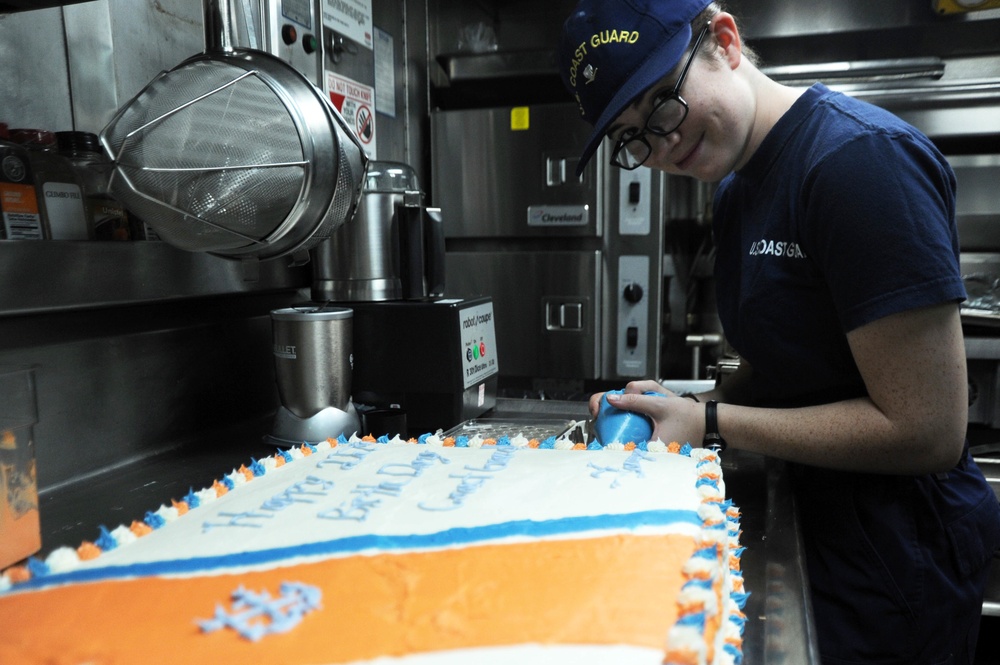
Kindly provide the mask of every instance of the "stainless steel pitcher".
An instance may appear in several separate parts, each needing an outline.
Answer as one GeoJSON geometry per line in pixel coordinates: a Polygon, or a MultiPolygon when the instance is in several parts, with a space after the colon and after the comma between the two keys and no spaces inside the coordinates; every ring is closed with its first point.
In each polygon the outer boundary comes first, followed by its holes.
{"type": "Polygon", "coordinates": [[[417,299],[444,293],[444,237],[439,216],[423,205],[423,195],[414,170],[403,162],[373,161],[369,165],[357,214],[327,240],[312,250],[313,272],[312,300],[316,302],[374,302],[417,299]]]}

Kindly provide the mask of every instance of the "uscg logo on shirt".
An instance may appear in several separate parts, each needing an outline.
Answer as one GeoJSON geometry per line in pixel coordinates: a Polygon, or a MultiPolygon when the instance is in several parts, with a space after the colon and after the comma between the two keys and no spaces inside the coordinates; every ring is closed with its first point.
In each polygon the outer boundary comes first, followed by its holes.
{"type": "Polygon", "coordinates": [[[767,255],[780,257],[797,258],[806,258],[806,254],[802,250],[798,243],[787,241],[777,241],[765,239],[750,244],[749,256],[756,256],[767,255]]]}

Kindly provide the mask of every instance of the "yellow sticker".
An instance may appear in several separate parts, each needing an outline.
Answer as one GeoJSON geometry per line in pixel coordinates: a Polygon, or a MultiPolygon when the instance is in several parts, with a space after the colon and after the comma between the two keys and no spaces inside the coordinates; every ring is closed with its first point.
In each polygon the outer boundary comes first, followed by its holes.
{"type": "Polygon", "coordinates": [[[520,131],[530,129],[530,114],[529,107],[516,107],[511,109],[510,118],[511,131],[520,131]]]}
{"type": "Polygon", "coordinates": [[[934,0],[934,9],[941,14],[947,14],[965,12],[971,12],[1000,7],[1000,0],[934,0]]]}

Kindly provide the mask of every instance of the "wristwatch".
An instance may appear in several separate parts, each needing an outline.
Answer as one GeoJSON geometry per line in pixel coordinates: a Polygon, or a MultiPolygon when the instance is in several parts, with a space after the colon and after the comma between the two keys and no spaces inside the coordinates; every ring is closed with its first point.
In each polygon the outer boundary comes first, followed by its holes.
{"type": "Polygon", "coordinates": [[[727,445],[725,441],[718,432],[717,411],[717,400],[710,400],[705,403],[705,414],[706,422],[705,435],[703,440],[702,447],[716,452],[721,452],[725,450],[727,445]]]}

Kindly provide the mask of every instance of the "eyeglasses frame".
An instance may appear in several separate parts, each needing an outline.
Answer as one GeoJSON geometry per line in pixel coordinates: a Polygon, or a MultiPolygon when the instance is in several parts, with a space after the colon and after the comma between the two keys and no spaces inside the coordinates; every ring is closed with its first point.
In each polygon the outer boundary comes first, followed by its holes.
{"type": "Polygon", "coordinates": [[[612,152],[610,161],[610,165],[627,170],[633,170],[643,165],[652,153],[652,147],[645,135],[650,134],[661,136],[666,136],[677,130],[686,118],[689,110],[688,103],[680,96],[679,92],[693,63],[699,49],[711,25],[710,23],[706,23],[699,33],[677,80],[670,92],[660,98],[653,106],[645,121],[644,128],[637,133],[626,138],[618,139],[612,152]],[[679,102],[683,108],[683,114],[675,126],[667,131],[649,126],[649,122],[657,111],[666,103],[674,99],[679,102]],[[638,141],[644,144],[648,150],[645,158],[633,165],[629,166],[618,161],[619,154],[633,141],[638,141]]]}

